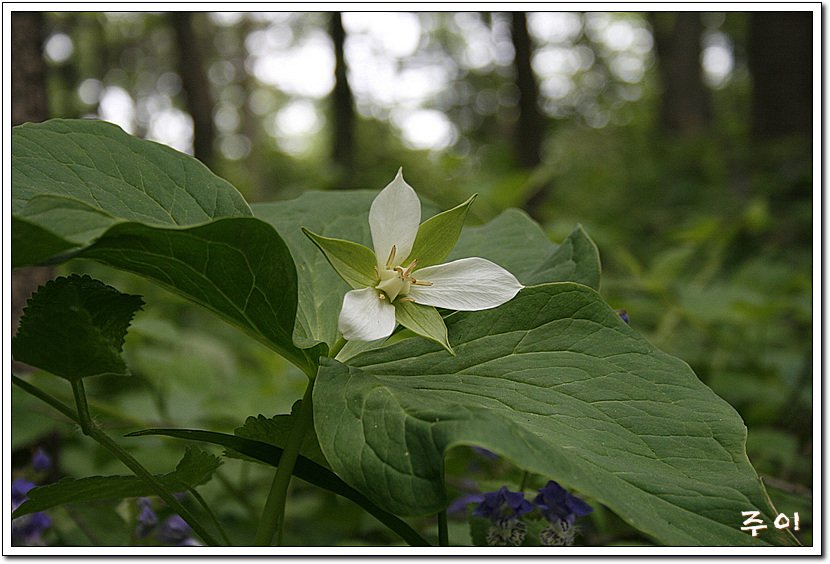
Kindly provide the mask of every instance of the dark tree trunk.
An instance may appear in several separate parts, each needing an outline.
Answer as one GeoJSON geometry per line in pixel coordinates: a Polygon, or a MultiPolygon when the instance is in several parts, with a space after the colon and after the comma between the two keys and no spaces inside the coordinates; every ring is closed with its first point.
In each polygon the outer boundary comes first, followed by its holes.
{"type": "Polygon", "coordinates": [[[541,149],[543,133],[543,123],[538,104],[539,93],[536,79],[531,64],[532,53],[533,49],[527,27],[526,14],[522,12],[512,12],[512,41],[515,51],[515,59],[516,83],[519,93],[519,115],[517,127],[515,131],[515,148],[518,164],[523,168],[532,169],[541,163],[541,149]]]}
{"type": "Polygon", "coordinates": [[[193,12],[174,12],[169,15],[175,32],[178,54],[178,67],[188,110],[194,122],[194,156],[208,166],[212,166],[214,161],[214,147],[215,131],[213,119],[214,106],[208,78],[205,69],[202,55],[203,51],[193,25],[193,12]]]}
{"type": "Polygon", "coordinates": [[[748,50],[748,66],[753,79],[752,94],[752,131],[759,138],[772,138],[796,134],[812,137],[813,118],[812,107],[813,98],[812,12],[752,12],[749,17],[748,50]]]}
{"type": "Polygon", "coordinates": [[[709,92],[703,81],[701,62],[701,37],[703,30],[700,13],[693,12],[669,13],[662,12],[650,14],[663,90],[660,113],[662,128],[668,132],[683,134],[693,134],[703,131],[708,125],[711,115],[709,92]]]}
{"type": "MultiPolygon", "coordinates": [[[[44,15],[37,12],[13,12],[11,16],[12,50],[11,54],[12,126],[27,122],[41,122],[49,118],[46,90],[46,67],[42,55],[42,48],[44,37],[44,15]]],[[[53,277],[54,269],[50,267],[32,267],[15,270],[12,274],[12,295],[11,330],[16,332],[25,302],[37,287],[53,277]]]]}
{"type": "Polygon", "coordinates": [[[354,171],[355,137],[355,119],[353,97],[347,75],[347,68],[344,55],[345,33],[340,12],[332,12],[330,18],[330,33],[334,48],[335,56],[335,85],[332,93],[331,106],[333,124],[332,153],[332,159],[337,168],[338,186],[347,187],[351,185],[351,178],[354,171]]]}
{"type": "Polygon", "coordinates": [[[45,63],[42,56],[42,47],[44,39],[44,18],[41,12],[11,12],[12,51],[11,64],[12,84],[12,126],[27,122],[39,122],[48,118],[48,110],[46,92],[45,63]]]}

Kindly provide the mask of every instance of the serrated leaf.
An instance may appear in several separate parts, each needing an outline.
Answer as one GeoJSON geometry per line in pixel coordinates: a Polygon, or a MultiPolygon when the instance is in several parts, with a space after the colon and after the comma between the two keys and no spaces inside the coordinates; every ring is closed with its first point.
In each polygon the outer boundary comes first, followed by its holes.
{"type": "Polygon", "coordinates": [[[303,228],[303,232],[315,243],[327,259],[329,263],[345,282],[355,289],[360,289],[377,285],[378,279],[376,258],[373,251],[362,245],[349,241],[321,236],[303,228]]]}
{"type": "MultiPolygon", "coordinates": [[[[413,546],[429,546],[427,542],[405,522],[370,501],[362,494],[347,484],[328,469],[301,455],[297,459],[293,471],[294,475],[312,484],[342,496],[354,502],[398,534],[408,543],[413,546]]],[[[159,435],[204,442],[223,446],[236,451],[244,455],[275,467],[279,465],[283,449],[264,442],[228,434],[200,430],[178,429],[149,429],[128,434],[128,436],[138,436],[159,435]]]]}
{"type": "Polygon", "coordinates": [[[143,301],[140,296],[128,295],[87,276],[72,275],[47,282],[30,298],[22,316],[17,334],[12,340],[12,351],[15,359],[69,380],[104,374],[125,375],[129,372],[120,355],[127,329],[135,312],[142,307],[143,301]]]}
{"type": "Polygon", "coordinates": [[[292,257],[287,247],[271,226],[255,218],[223,218],[204,225],[184,229],[152,227],[134,223],[122,223],[111,228],[78,255],[150,278],[216,313],[266,344],[309,374],[315,373],[318,357],[326,352],[319,346],[304,350],[294,345],[292,339],[297,308],[297,280],[292,257]]]}
{"type": "MultiPolygon", "coordinates": [[[[73,503],[154,495],[155,491],[143,480],[134,476],[95,476],[79,479],[65,478],[55,483],[34,488],[27,493],[28,500],[14,511],[13,518],[69,503],[73,503]]],[[[174,471],[157,477],[167,489],[176,492],[186,491],[190,487],[194,487],[208,482],[213,474],[222,463],[221,459],[196,448],[188,448],[174,471]]]]}
{"type": "Polygon", "coordinates": [[[449,357],[436,344],[412,339],[352,357],[349,367],[329,359],[321,368],[314,389],[314,404],[327,406],[315,413],[315,426],[325,457],[339,476],[373,500],[402,515],[429,514],[446,506],[442,473],[445,450],[461,444],[479,445],[507,458],[525,470],[551,478],[606,505],[633,526],[664,543],[676,545],[737,545],[794,544],[791,536],[780,530],[756,539],[740,530],[740,512],[756,508],[769,523],[776,515],[745,453],[745,427],[735,410],[699,381],[685,363],[658,350],[633,331],[587,286],[570,283],[554,283],[524,289],[510,302],[492,310],[456,313],[446,319],[450,341],[458,356],[449,357]]]}
{"type": "Polygon", "coordinates": [[[407,302],[399,300],[394,301],[396,319],[401,325],[419,335],[435,342],[442,346],[451,354],[455,354],[448,341],[447,328],[441,316],[434,307],[417,304],[413,302],[407,302]]]}
{"type": "MultiPolygon", "coordinates": [[[[234,430],[235,435],[244,438],[258,441],[280,447],[286,443],[293,425],[293,415],[278,415],[267,419],[263,414],[256,417],[248,417],[242,426],[234,430]]],[[[321,451],[315,433],[308,433],[304,440],[300,450],[300,454],[323,467],[328,469],[328,464],[321,451]]]]}
{"type": "Polygon", "coordinates": [[[409,257],[404,260],[402,264],[407,265],[416,259],[419,268],[439,264],[448,256],[455,246],[461,233],[469,208],[477,196],[473,195],[466,201],[455,207],[435,215],[421,223],[409,257]]]}

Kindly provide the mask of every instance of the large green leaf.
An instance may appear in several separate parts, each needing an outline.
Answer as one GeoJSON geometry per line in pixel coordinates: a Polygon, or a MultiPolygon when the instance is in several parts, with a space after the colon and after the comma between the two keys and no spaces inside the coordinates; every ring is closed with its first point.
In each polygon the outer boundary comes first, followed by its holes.
{"type": "Polygon", "coordinates": [[[446,506],[442,481],[442,463],[446,450],[458,445],[479,445],[506,457],[524,469],[555,479],[605,504],[632,525],[663,543],[679,545],[728,545],[791,544],[788,534],[773,529],[757,539],[740,530],[743,511],[757,509],[769,524],[776,515],[745,453],[746,430],[736,411],[698,380],[686,364],[656,349],[624,323],[588,286],[570,283],[555,283],[526,288],[507,304],[492,310],[458,313],[447,318],[450,341],[458,356],[451,356],[433,342],[410,339],[385,348],[359,354],[346,366],[330,359],[321,369],[314,390],[314,404],[327,407],[315,412],[315,425],[321,448],[333,469],[347,482],[396,513],[413,515],[432,513],[446,506]]]}
{"type": "Polygon", "coordinates": [[[318,357],[326,352],[323,345],[304,350],[294,346],[292,339],[297,307],[297,278],[290,252],[280,237],[271,226],[255,218],[223,218],[204,225],[184,229],[151,227],[135,223],[122,223],[112,227],[79,255],[150,278],[207,308],[259,339],[311,375],[316,371],[318,357]]]}
{"type": "Polygon", "coordinates": [[[87,276],[72,275],[47,282],[30,298],[22,316],[17,334],[12,340],[12,351],[15,359],[69,380],[104,374],[126,375],[128,371],[121,356],[121,352],[127,329],[135,313],[143,304],[141,297],[122,293],[115,289],[87,276]]]}
{"type": "MultiPolygon", "coordinates": [[[[94,476],[79,479],[65,478],[55,483],[34,488],[28,492],[26,501],[13,513],[13,518],[69,503],[82,502],[154,495],[156,491],[144,480],[134,476],[94,476]]],[[[212,475],[221,464],[221,459],[195,448],[188,448],[174,471],[157,477],[167,489],[176,492],[181,492],[209,481],[212,475]]]]}
{"type": "MultiPolygon", "coordinates": [[[[309,192],[294,200],[252,205],[256,216],[273,225],[286,241],[297,266],[299,289],[299,306],[294,338],[298,346],[308,346],[320,340],[331,345],[337,340],[337,320],[343,296],[350,288],[333,270],[322,253],[300,230],[304,227],[318,235],[357,242],[372,249],[368,220],[369,207],[377,193],[370,191],[346,192],[309,192]]],[[[562,246],[551,243],[540,227],[525,214],[517,210],[507,210],[486,225],[464,228],[454,250],[446,261],[475,255],[486,258],[508,269],[524,284],[561,281],[574,281],[597,288],[599,283],[599,259],[594,245],[581,229],[575,230],[562,246]],[[574,249],[570,252],[556,252],[567,246],[574,249]]],[[[438,211],[433,204],[423,203],[423,217],[432,216],[438,211]]]]}
{"type": "Polygon", "coordinates": [[[292,341],[297,308],[297,275],[289,250],[271,226],[253,218],[246,202],[231,185],[214,175],[197,160],[159,144],[132,137],[109,123],[84,120],[54,120],[40,124],[27,124],[13,129],[13,263],[18,266],[49,260],[57,261],[80,255],[151,278],[234,323],[285,356],[310,375],[315,372],[319,355],[325,353],[325,346],[306,340],[301,348],[292,341]]]}
{"type": "MultiPolygon", "coordinates": [[[[119,221],[133,221],[151,225],[194,225],[224,216],[251,216],[250,208],[240,194],[227,182],[216,176],[197,160],[163,145],[128,135],[115,125],[94,120],[51,120],[43,123],[22,125],[12,129],[12,213],[71,246],[82,246],[92,241],[110,226],[119,221]]],[[[16,266],[49,259],[56,245],[45,245],[41,237],[14,238],[12,251],[16,266]],[[25,261],[19,261],[17,255],[24,257],[25,261]],[[44,252],[34,253],[39,247],[44,252]]]]}

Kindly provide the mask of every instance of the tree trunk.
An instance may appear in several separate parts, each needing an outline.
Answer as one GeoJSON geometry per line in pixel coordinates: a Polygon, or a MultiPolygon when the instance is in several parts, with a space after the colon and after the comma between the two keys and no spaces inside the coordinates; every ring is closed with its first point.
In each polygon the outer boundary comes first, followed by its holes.
{"type": "Polygon", "coordinates": [[[12,85],[12,126],[27,122],[39,122],[48,118],[48,110],[46,92],[45,65],[42,55],[42,49],[44,38],[44,18],[41,12],[11,12],[12,52],[11,63],[12,85]]]}
{"type": "Polygon", "coordinates": [[[355,126],[355,119],[353,97],[347,75],[347,68],[344,55],[345,31],[342,25],[342,20],[340,12],[332,12],[330,18],[330,33],[334,48],[335,56],[335,82],[331,102],[331,110],[333,131],[332,144],[332,159],[337,170],[337,185],[341,187],[349,187],[352,183],[351,179],[354,172],[355,126]]]}
{"type": "MultiPolygon", "coordinates": [[[[12,48],[11,57],[11,81],[12,97],[11,102],[12,126],[27,122],[41,122],[49,118],[46,90],[46,66],[42,56],[42,49],[44,38],[44,18],[42,13],[34,12],[12,12],[11,17],[12,48]]],[[[11,330],[16,333],[23,308],[30,295],[41,285],[53,277],[55,270],[51,267],[30,267],[15,270],[12,274],[12,287],[11,330]]]]}
{"type": "Polygon", "coordinates": [[[711,116],[709,92],[703,81],[701,60],[701,37],[703,30],[700,13],[694,12],[668,13],[650,13],[650,22],[652,26],[663,89],[660,113],[662,127],[665,131],[680,134],[693,134],[701,132],[708,126],[711,116]]]}
{"type": "Polygon", "coordinates": [[[518,123],[515,133],[515,148],[518,164],[524,169],[533,169],[541,163],[541,149],[543,133],[543,123],[538,104],[539,92],[537,82],[531,65],[532,51],[532,46],[527,27],[526,14],[522,12],[512,12],[512,41],[515,51],[514,61],[516,74],[516,83],[519,93],[519,114],[518,123]]]}
{"type": "Polygon", "coordinates": [[[813,115],[812,111],[813,81],[812,35],[812,12],[752,12],[749,17],[748,44],[748,65],[753,79],[752,94],[752,132],[759,138],[771,138],[792,135],[802,135],[812,139],[813,115]]]}
{"type": "Polygon", "coordinates": [[[210,168],[214,162],[214,147],[215,131],[213,119],[214,106],[208,78],[204,66],[201,47],[193,25],[193,12],[174,12],[169,15],[175,33],[178,52],[178,67],[188,110],[194,122],[194,156],[210,168]]]}

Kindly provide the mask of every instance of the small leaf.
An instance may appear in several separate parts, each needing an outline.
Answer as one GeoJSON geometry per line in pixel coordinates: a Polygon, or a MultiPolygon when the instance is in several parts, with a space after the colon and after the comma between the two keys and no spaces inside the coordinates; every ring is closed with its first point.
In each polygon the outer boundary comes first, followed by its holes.
{"type": "Polygon", "coordinates": [[[323,253],[331,266],[353,289],[358,289],[376,286],[378,282],[377,263],[375,255],[373,251],[362,245],[347,240],[324,237],[303,228],[303,232],[312,240],[323,253]]]}
{"type": "Polygon", "coordinates": [[[127,375],[128,371],[121,357],[121,352],[125,334],[135,312],[143,306],[143,300],[138,296],[125,294],[88,276],[73,275],[52,280],[40,288],[30,299],[22,317],[17,335],[12,340],[12,351],[15,359],[70,380],[102,374],[127,375]]]}
{"type": "MultiPolygon", "coordinates": [[[[235,435],[243,438],[250,439],[277,446],[286,444],[293,425],[293,412],[292,415],[278,415],[268,419],[263,415],[247,417],[244,425],[234,430],[235,435]]],[[[328,468],[328,464],[320,449],[315,433],[307,433],[300,450],[300,454],[323,467],[328,468]]]]}
{"type": "Polygon", "coordinates": [[[417,260],[417,266],[421,268],[441,263],[448,256],[455,246],[461,233],[467,213],[477,195],[473,195],[468,200],[457,206],[436,215],[423,222],[420,226],[411,252],[406,260],[402,264],[407,265],[414,260],[417,260]]]}
{"type": "MultiPolygon", "coordinates": [[[[114,499],[154,495],[155,492],[143,479],[133,476],[94,476],[80,479],[65,478],[55,483],[34,488],[27,493],[28,500],[13,513],[13,518],[69,503],[114,499]]],[[[181,492],[209,481],[212,475],[222,463],[221,459],[196,448],[188,448],[174,471],[157,477],[167,489],[176,492],[181,492]]]]}
{"type": "Polygon", "coordinates": [[[436,309],[431,306],[422,305],[398,299],[394,303],[397,321],[406,328],[421,336],[431,340],[441,345],[451,354],[455,354],[448,340],[447,329],[443,319],[436,309]]]}

